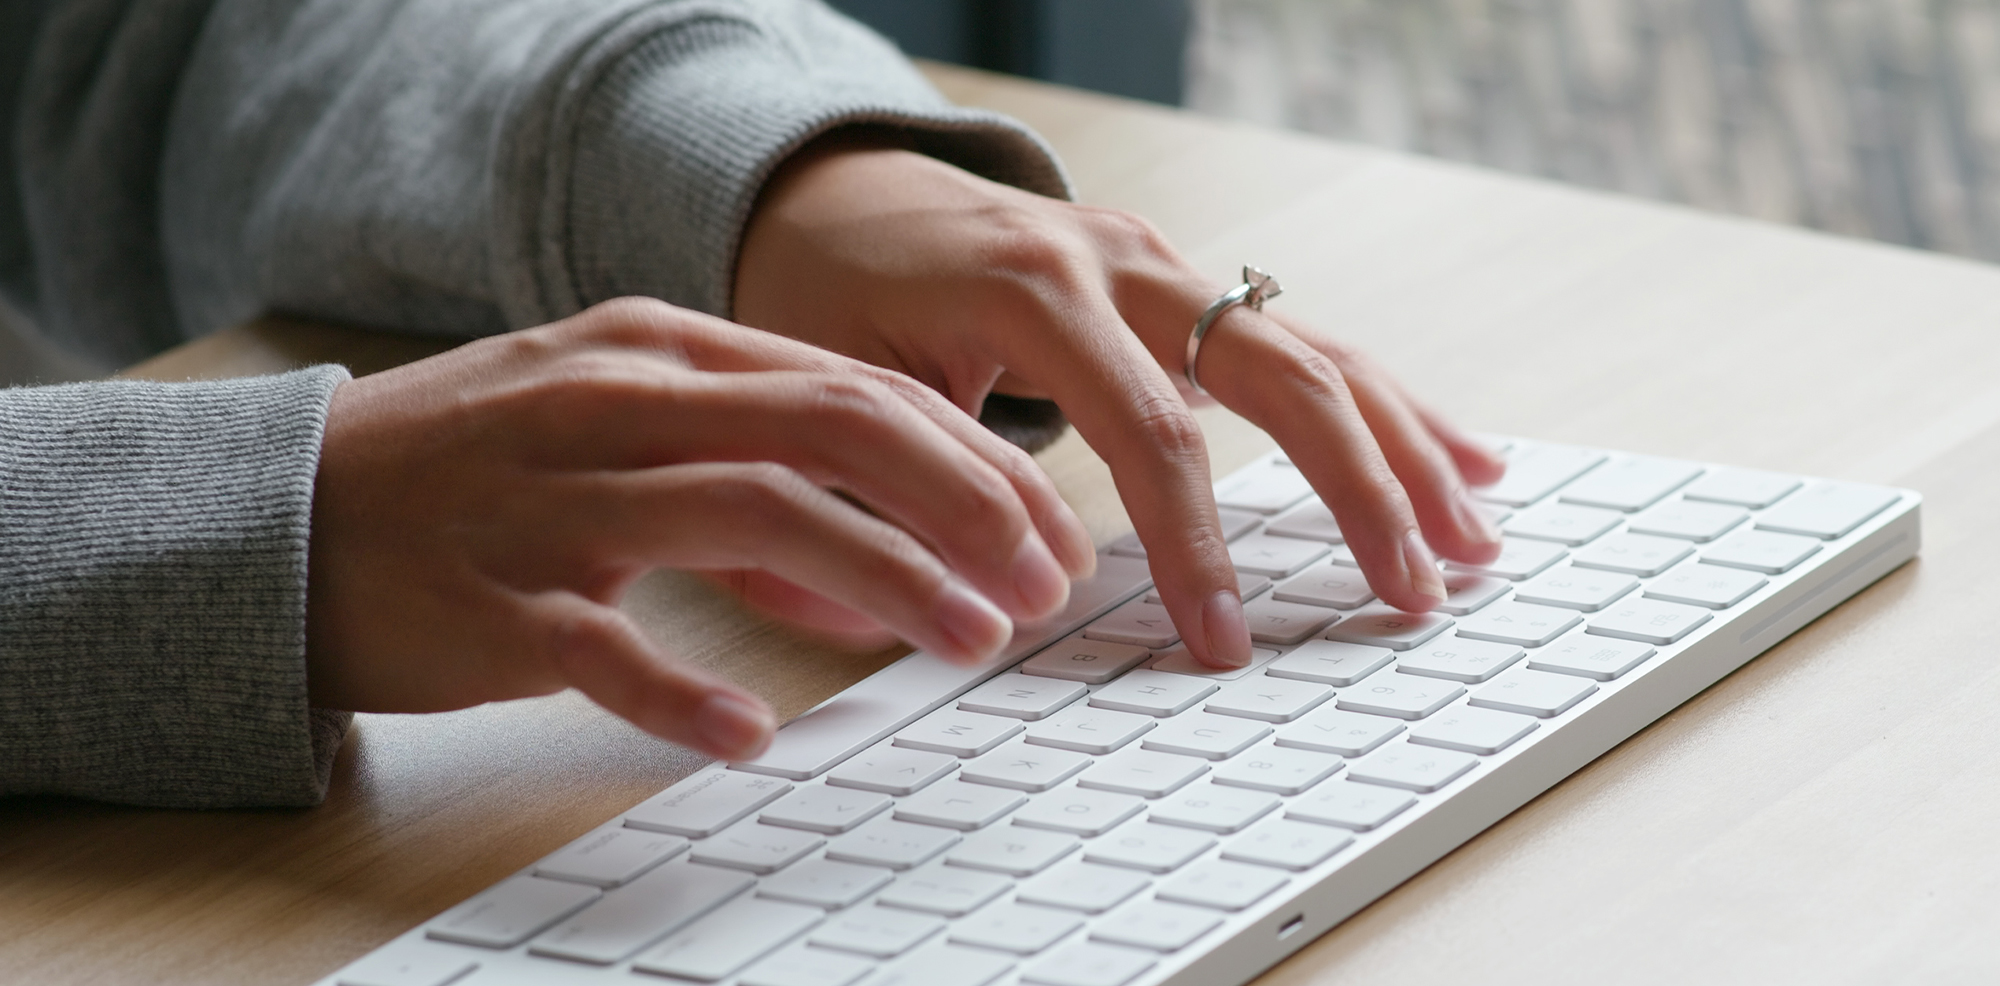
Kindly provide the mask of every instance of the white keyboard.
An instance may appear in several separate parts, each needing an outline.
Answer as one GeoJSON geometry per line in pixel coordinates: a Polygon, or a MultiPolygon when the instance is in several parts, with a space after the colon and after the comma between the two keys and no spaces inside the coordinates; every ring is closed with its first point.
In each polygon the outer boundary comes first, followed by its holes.
{"type": "Polygon", "coordinates": [[[759,761],[705,769],[322,981],[329,986],[408,986],[690,982],[745,986],[1215,986],[1247,981],[1677,705],[1916,554],[1920,496],[1906,491],[1538,443],[1511,442],[1507,478],[1480,492],[1507,535],[1501,558],[1486,568],[1449,567],[1449,601],[1435,614],[1406,615],[1375,603],[1329,515],[1292,466],[1274,453],[1217,484],[1256,642],[1251,667],[1216,673],[1190,661],[1149,589],[1142,547],[1128,537],[1113,544],[1062,620],[1016,637],[1013,661],[971,670],[915,653],[787,725],[759,761]]]}

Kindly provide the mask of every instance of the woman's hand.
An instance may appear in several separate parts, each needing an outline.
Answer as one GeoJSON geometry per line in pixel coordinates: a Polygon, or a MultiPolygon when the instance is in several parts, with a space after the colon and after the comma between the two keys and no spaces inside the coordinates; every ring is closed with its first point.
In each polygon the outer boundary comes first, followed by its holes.
{"type": "MultiPolygon", "coordinates": [[[[1178,384],[1187,337],[1198,316],[1223,288],[1194,272],[1148,223],[1124,213],[1052,200],[982,179],[935,159],[834,136],[789,160],[763,193],[741,250],[733,300],[738,320],[912,375],[974,414],[991,390],[1054,398],[1109,466],[1149,556],[1160,595],[1194,654],[1213,665],[1238,666],[1250,657],[1247,629],[1213,500],[1204,440],[1178,384]]],[[[1219,319],[1200,352],[1200,378],[1210,394],[1275,436],[1334,512],[1377,596],[1408,611],[1429,610],[1445,593],[1432,551],[1477,564],[1497,555],[1498,535],[1476,508],[1465,487],[1497,479],[1504,466],[1494,455],[1412,401],[1396,383],[1360,355],[1295,322],[1238,306],[1219,319]]]]}
{"type": "Polygon", "coordinates": [[[727,759],[753,756],[769,741],[773,717],[755,696],[662,653],[615,606],[626,588],[651,568],[666,567],[713,572],[777,615],[850,636],[885,630],[945,657],[970,662],[991,657],[1009,640],[1013,621],[1045,617],[1065,604],[1069,581],[1095,563],[1088,535],[1033,462],[915,380],[799,343],[651,301],[627,300],[604,304],[558,324],[482,341],[335,389],[314,499],[307,628],[310,693],[316,706],[369,711],[435,711],[575,687],[645,730],[727,759]]]}

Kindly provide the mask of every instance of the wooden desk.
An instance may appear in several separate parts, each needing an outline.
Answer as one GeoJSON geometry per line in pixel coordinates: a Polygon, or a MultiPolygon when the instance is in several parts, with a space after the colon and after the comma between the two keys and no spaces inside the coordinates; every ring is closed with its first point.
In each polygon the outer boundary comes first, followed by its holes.
{"type": "MultiPolygon", "coordinates": [[[[2000,269],[1633,202],[941,68],[933,74],[956,100],[1009,111],[1040,129],[1067,157],[1085,199],[1147,214],[1220,280],[1249,260],[1285,278],[1285,305],[1367,347],[1438,405],[1479,429],[1914,487],[1926,493],[1924,555],[1599,760],[1274,970],[1262,983],[1873,982],[1891,979],[1991,980],[2000,970],[2000,849],[2000,774],[1987,757],[2000,696],[1993,599],[2000,594],[2000,330],[2000,269]]],[[[27,982],[287,983],[311,980],[552,849],[697,765],[570,696],[422,717],[363,716],[341,758],[329,804],[311,811],[178,813],[37,800],[0,801],[0,980],[27,982]]],[[[681,652],[753,685],[789,715],[889,659],[832,655],[761,624],[681,578],[648,579],[629,604],[647,628],[681,652]]],[[[335,331],[263,327],[193,344],[139,369],[163,377],[266,370],[333,353],[373,366],[420,354],[422,346],[335,331]]],[[[1124,529],[1101,465],[1072,437],[1042,458],[1101,538],[1124,529]]],[[[1266,439],[1225,414],[1206,414],[1220,473],[1268,447],[1266,439]]]]}

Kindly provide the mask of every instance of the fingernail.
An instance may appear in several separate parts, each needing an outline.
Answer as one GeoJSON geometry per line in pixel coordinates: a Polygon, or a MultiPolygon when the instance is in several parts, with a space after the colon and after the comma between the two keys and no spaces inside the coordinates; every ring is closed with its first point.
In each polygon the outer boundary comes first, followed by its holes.
{"type": "Polygon", "coordinates": [[[759,703],[726,691],[718,690],[710,694],[698,709],[695,718],[696,729],[709,751],[733,760],[750,758],[760,754],[768,744],[776,725],[773,715],[759,703]]]}
{"type": "Polygon", "coordinates": [[[1456,513],[1461,532],[1465,537],[1481,543],[1490,544],[1499,542],[1501,535],[1485,512],[1466,490],[1460,489],[1456,498],[1456,513]]]}
{"type": "Polygon", "coordinates": [[[1057,524],[1064,557],[1064,567],[1073,579],[1085,579],[1094,575],[1097,563],[1096,549],[1085,526],[1073,513],[1065,510],[1063,518],[1057,524]]]}
{"type": "Polygon", "coordinates": [[[939,592],[935,612],[936,619],[953,647],[954,653],[942,655],[948,658],[971,661],[984,660],[998,651],[1012,635],[1012,621],[994,604],[964,584],[949,580],[939,592]]]}
{"type": "Polygon", "coordinates": [[[1435,557],[1417,530],[1413,529],[1406,533],[1403,546],[1404,560],[1409,577],[1411,589],[1418,594],[1429,597],[1438,602],[1443,602],[1447,594],[1435,557]]]}
{"type": "Polygon", "coordinates": [[[1024,617],[1038,617],[1054,612],[1066,603],[1069,592],[1069,577],[1037,534],[1030,532],[1020,543],[1012,564],[1013,584],[1024,617]]]}
{"type": "Polygon", "coordinates": [[[1220,590],[1208,598],[1203,607],[1203,627],[1212,661],[1230,667],[1242,667],[1248,664],[1251,656],[1248,628],[1240,596],[1234,590],[1220,590]]]}

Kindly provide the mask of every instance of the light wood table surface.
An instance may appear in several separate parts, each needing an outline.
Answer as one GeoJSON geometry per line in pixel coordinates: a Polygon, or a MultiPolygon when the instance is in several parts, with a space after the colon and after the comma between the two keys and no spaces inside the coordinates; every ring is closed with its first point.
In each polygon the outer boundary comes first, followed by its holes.
{"type": "MultiPolygon", "coordinates": [[[[1280,274],[1285,306],[1368,350],[1436,405],[1481,430],[1917,488],[1926,495],[1923,555],[1542,796],[1266,975],[1260,984],[1990,982],[2000,976],[2000,773],[1991,754],[2000,724],[2000,496],[2000,271],[1990,266],[1649,205],[957,70],[930,69],[952,98],[1014,114],[1043,132],[1067,159],[1083,199],[1147,215],[1219,282],[1250,261],[1280,274]]],[[[361,716],[341,756],[329,802],[314,810],[198,813],[141,810],[50,799],[0,800],[0,980],[11,982],[296,983],[321,975],[515,870],[697,767],[695,757],[652,741],[572,695],[422,717],[361,716]]],[[[685,578],[658,575],[641,584],[628,607],[664,643],[759,690],[786,716],[801,711],[896,655],[837,655],[761,623],[685,578]]],[[[330,357],[377,369],[436,347],[367,333],[265,322],[183,347],[134,371],[169,378],[265,371],[330,357]]],[[[1126,529],[1102,465],[1072,435],[1041,458],[1101,540],[1126,529]]],[[[1203,412],[1218,475],[1269,447],[1269,440],[1227,413],[1203,412]]]]}

